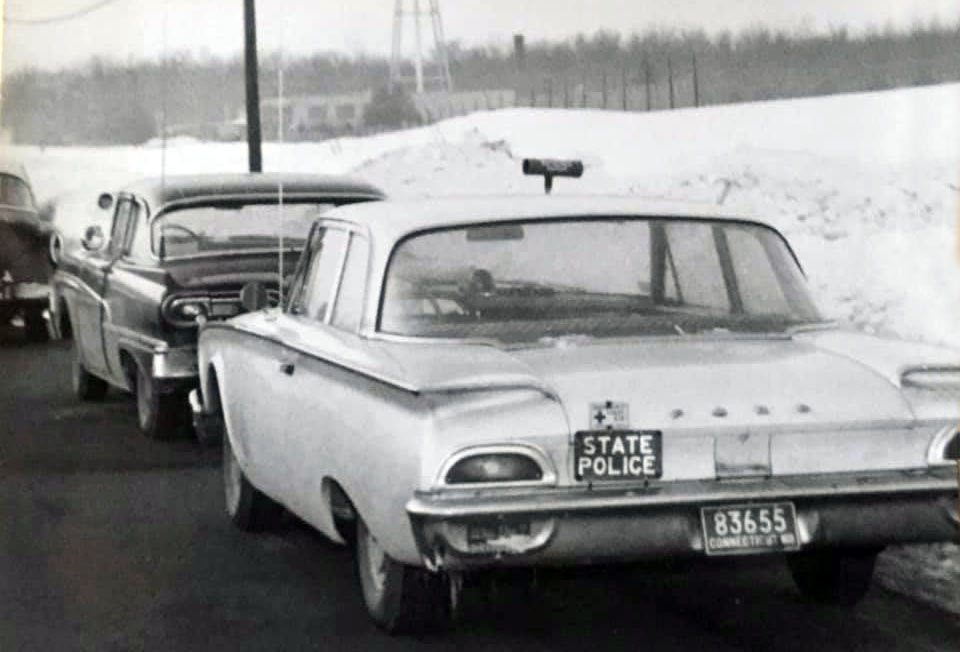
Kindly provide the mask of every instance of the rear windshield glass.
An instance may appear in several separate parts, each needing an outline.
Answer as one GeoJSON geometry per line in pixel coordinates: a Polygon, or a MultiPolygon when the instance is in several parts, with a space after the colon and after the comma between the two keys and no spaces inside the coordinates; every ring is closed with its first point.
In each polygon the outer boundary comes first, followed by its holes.
{"type": "Polygon", "coordinates": [[[602,336],[684,334],[711,331],[763,332],[822,320],[809,297],[803,276],[783,240],[771,229],[746,223],[679,219],[613,218],[502,223],[426,232],[409,237],[395,247],[386,275],[379,325],[381,332],[410,336],[454,338],[476,337],[512,342],[571,335],[602,336]]]}
{"type": "Polygon", "coordinates": [[[154,252],[162,258],[172,258],[221,253],[232,251],[277,250],[282,231],[285,248],[301,248],[314,220],[337,204],[331,203],[300,203],[285,203],[281,209],[276,203],[233,204],[189,207],[170,211],[153,222],[151,234],[154,252]]]}
{"type": "Polygon", "coordinates": [[[12,175],[0,174],[0,205],[4,206],[34,210],[34,200],[28,184],[21,179],[12,175]]]}

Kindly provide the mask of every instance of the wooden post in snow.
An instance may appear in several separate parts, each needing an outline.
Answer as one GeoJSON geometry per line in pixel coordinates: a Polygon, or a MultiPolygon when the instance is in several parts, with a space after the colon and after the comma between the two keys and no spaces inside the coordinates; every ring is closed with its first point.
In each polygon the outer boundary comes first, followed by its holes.
{"type": "Polygon", "coordinates": [[[674,110],[675,106],[675,98],[673,77],[672,68],[672,63],[670,57],[667,58],[668,78],[669,102],[669,108],[674,110]]]}

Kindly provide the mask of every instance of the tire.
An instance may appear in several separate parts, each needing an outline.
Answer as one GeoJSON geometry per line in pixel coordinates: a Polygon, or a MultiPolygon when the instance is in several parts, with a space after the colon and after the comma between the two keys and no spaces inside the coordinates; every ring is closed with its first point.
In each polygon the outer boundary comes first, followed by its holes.
{"type": "Polygon", "coordinates": [[[82,361],[78,343],[73,341],[72,387],[74,393],[77,398],[83,401],[102,401],[107,392],[108,386],[106,381],[88,372],[84,366],[82,361]]]}
{"type": "Polygon", "coordinates": [[[231,522],[239,529],[245,531],[264,531],[275,525],[282,511],[280,506],[253,486],[243,472],[233,452],[229,437],[224,433],[222,446],[223,454],[223,481],[226,510],[231,522]]]}
{"type": "Polygon", "coordinates": [[[45,342],[49,340],[49,334],[42,310],[36,311],[29,310],[24,313],[24,328],[27,339],[31,342],[45,342]]]}
{"type": "Polygon", "coordinates": [[[148,438],[159,440],[168,440],[176,437],[184,432],[189,421],[189,404],[183,392],[164,394],[153,377],[139,364],[135,364],[135,393],[137,408],[138,427],[148,438]]]}
{"type": "Polygon", "coordinates": [[[391,634],[416,634],[441,629],[449,624],[451,615],[449,582],[445,576],[394,561],[382,549],[367,528],[362,518],[358,514],[355,553],[357,573],[362,595],[370,616],[379,627],[391,634]]]}
{"type": "Polygon", "coordinates": [[[862,599],[870,588],[875,564],[880,549],[870,548],[868,549],[831,549],[806,551],[787,555],[787,561],[792,577],[801,594],[805,597],[816,602],[849,606],[855,604],[862,599]]]}

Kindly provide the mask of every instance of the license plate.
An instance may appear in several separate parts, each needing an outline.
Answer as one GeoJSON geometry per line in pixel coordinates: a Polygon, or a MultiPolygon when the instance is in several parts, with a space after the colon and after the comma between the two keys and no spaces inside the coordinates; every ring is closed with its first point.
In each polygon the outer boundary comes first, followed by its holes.
{"type": "Polygon", "coordinates": [[[799,545],[794,504],[789,502],[701,507],[701,515],[706,554],[711,555],[761,553],[797,549],[799,545]]]}
{"type": "Polygon", "coordinates": [[[514,536],[530,536],[530,523],[526,521],[517,522],[501,521],[495,522],[481,522],[469,523],[467,527],[467,540],[470,545],[485,544],[492,540],[507,538],[514,536]]]}
{"type": "Polygon", "coordinates": [[[574,453],[575,475],[578,480],[596,481],[607,480],[631,480],[662,477],[662,433],[658,431],[632,430],[598,430],[576,432],[574,442],[574,453]]]}

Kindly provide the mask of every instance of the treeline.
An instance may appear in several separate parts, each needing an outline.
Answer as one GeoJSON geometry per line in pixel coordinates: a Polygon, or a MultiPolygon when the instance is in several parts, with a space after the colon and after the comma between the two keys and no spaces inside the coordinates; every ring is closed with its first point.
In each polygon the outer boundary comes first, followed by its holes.
{"type": "MultiPolygon", "coordinates": [[[[519,104],[545,106],[599,106],[637,110],[726,103],[892,88],[960,80],[960,27],[931,24],[903,32],[889,30],[853,36],[841,29],[827,34],[799,34],[761,29],[710,36],[701,31],[656,31],[625,38],[608,31],[562,41],[528,43],[519,58],[513,48],[448,46],[451,70],[457,90],[514,88],[519,104]]],[[[236,119],[244,109],[242,59],[199,59],[179,54],[161,62],[119,63],[97,58],[82,66],[58,71],[21,70],[4,76],[2,123],[18,142],[50,144],[140,143],[156,135],[163,124],[169,127],[211,125],[236,119]]],[[[386,86],[389,62],[382,57],[318,54],[313,56],[283,59],[285,95],[345,93],[386,86]]],[[[261,56],[261,97],[276,96],[278,56],[261,56]]]]}

